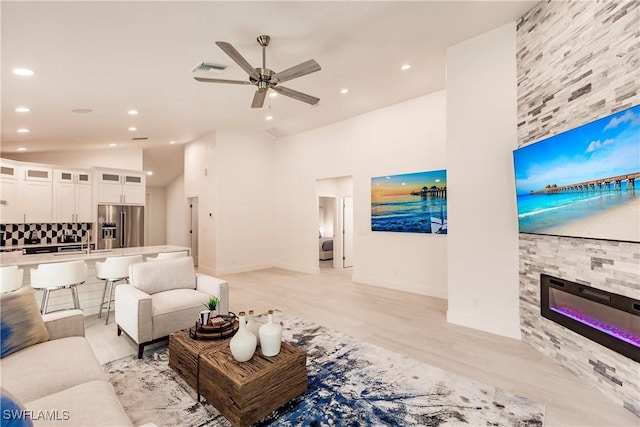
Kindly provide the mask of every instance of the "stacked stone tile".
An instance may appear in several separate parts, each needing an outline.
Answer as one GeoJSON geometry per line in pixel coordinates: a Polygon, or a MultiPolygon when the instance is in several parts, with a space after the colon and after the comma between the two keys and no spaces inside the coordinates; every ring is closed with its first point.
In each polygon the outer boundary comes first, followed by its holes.
{"type": "MultiPolygon", "coordinates": [[[[603,2],[587,1],[545,1],[538,4],[517,23],[518,117],[518,147],[523,146],[571,129],[640,103],[640,1],[603,2]]],[[[598,388],[636,414],[640,416],[640,364],[540,316],[540,274],[544,273],[608,291],[640,299],[640,244],[610,241],[520,234],[520,297],[521,327],[523,339],[541,352],[555,358],[566,368],[598,388]]]]}

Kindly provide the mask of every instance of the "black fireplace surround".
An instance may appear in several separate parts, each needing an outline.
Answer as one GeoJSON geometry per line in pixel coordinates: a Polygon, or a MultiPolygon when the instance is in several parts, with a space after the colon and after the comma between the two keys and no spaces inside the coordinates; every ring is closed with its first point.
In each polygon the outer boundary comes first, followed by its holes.
{"type": "Polygon", "coordinates": [[[541,315],[571,330],[635,361],[640,363],[640,300],[635,299],[605,291],[547,275],[542,273],[540,282],[541,290],[541,315]]]}

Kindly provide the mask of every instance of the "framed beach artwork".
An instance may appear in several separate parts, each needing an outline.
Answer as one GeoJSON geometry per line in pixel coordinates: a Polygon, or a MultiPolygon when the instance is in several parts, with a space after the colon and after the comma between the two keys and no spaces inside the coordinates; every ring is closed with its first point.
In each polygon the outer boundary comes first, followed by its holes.
{"type": "Polygon", "coordinates": [[[446,169],[433,171],[376,177],[371,178],[371,231],[447,234],[447,198],[446,169]]]}
{"type": "Polygon", "coordinates": [[[621,241],[640,242],[640,104],[514,151],[513,155],[516,185],[519,229],[521,233],[542,234],[621,241]]]}

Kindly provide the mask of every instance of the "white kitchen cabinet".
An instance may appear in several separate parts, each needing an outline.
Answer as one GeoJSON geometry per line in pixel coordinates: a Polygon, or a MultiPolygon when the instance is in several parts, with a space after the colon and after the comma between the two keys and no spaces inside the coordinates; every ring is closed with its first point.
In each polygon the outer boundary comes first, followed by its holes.
{"type": "Polygon", "coordinates": [[[22,197],[23,223],[46,223],[53,221],[53,214],[52,205],[53,201],[52,186],[52,180],[53,170],[50,168],[41,167],[30,165],[24,165],[24,180],[21,185],[22,197]]]}
{"type": "Polygon", "coordinates": [[[0,180],[0,222],[4,224],[21,223],[23,222],[22,202],[21,182],[3,177],[0,180]]]}
{"type": "Polygon", "coordinates": [[[91,222],[93,209],[92,198],[91,173],[87,171],[61,170],[54,170],[53,202],[54,204],[54,221],[61,222],[91,222]]]}
{"type": "Polygon", "coordinates": [[[23,223],[51,223],[53,218],[52,211],[52,204],[53,200],[52,193],[52,182],[46,182],[38,180],[30,181],[22,181],[22,199],[23,223]]]}
{"type": "Polygon", "coordinates": [[[2,194],[0,204],[0,221],[4,224],[29,223],[42,223],[51,222],[53,218],[52,211],[52,168],[29,165],[2,159],[0,176],[2,187],[2,194]]]}
{"type": "Polygon", "coordinates": [[[144,173],[105,171],[96,171],[97,193],[97,204],[125,204],[144,205],[146,189],[146,176],[144,173]]]}
{"type": "Polygon", "coordinates": [[[13,162],[3,159],[0,163],[0,222],[4,224],[21,223],[23,219],[22,205],[21,178],[21,167],[13,162]]]}
{"type": "Polygon", "coordinates": [[[90,171],[70,170],[54,169],[54,182],[80,184],[91,185],[92,181],[92,175],[90,171]]]}

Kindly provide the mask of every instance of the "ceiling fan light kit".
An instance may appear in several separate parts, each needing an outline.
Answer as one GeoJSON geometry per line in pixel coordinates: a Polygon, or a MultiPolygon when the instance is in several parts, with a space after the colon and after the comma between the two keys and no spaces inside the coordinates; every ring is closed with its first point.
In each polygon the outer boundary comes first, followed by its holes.
{"type": "Polygon", "coordinates": [[[320,66],[315,60],[311,59],[302,63],[289,68],[279,73],[276,73],[266,67],[266,49],[271,39],[269,35],[259,35],[257,40],[262,49],[262,67],[256,69],[228,42],[217,41],[216,44],[221,49],[237,64],[249,75],[249,80],[230,80],[205,77],[194,77],[196,81],[218,83],[252,85],[257,86],[257,90],[254,95],[251,108],[262,108],[269,89],[271,89],[282,95],[313,105],[319,103],[319,98],[279,85],[279,84],[321,70],[320,66]]]}

